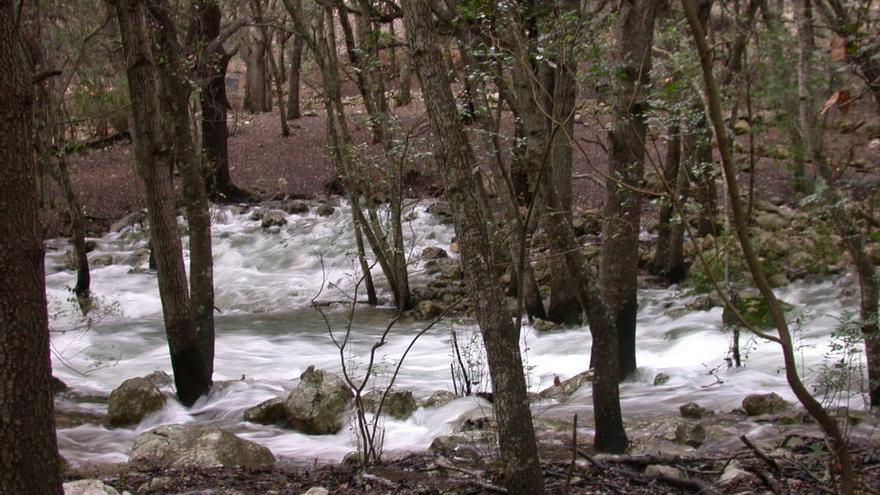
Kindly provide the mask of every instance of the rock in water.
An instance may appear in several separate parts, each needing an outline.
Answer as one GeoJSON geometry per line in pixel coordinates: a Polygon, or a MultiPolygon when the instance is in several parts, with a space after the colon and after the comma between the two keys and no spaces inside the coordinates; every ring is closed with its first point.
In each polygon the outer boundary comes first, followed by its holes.
{"type": "Polygon", "coordinates": [[[770,393],[766,394],[752,394],[743,399],[742,406],[748,415],[753,416],[768,414],[776,414],[784,411],[789,408],[789,403],[775,393],[770,393]]]}
{"type": "Polygon", "coordinates": [[[126,380],[112,392],[109,398],[107,421],[113,427],[125,426],[139,423],[146,415],[159,410],[165,405],[167,398],[148,378],[138,377],[126,380]]]}
{"type": "Polygon", "coordinates": [[[695,419],[699,419],[705,416],[713,414],[712,412],[694,402],[689,402],[680,406],[679,410],[682,417],[687,418],[695,419]]]}
{"type": "Polygon", "coordinates": [[[676,427],[675,436],[676,443],[697,448],[705,442],[707,435],[705,428],[699,424],[695,424],[681,423],[676,427]]]}
{"type": "Polygon", "coordinates": [[[119,495],[119,492],[112,487],[104,484],[102,481],[95,479],[87,479],[68,482],[63,484],[64,495],[119,495]]]}
{"type": "Polygon", "coordinates": [[[300,384],[290,393],[285,401],[285,407],[287,414],[287,419],[293,429],[310,434],[332,434],[338,432],[343,426],[343,416],[353,396],[350,387],[338,376],[310,366],[301,376],[300,384]]]}
{"type": "Polygon", "coordinates": [[[246,409],[243,414],[243,419],[250,422],[269,425],[276,424],[287,424],[287,412],[285,406],[285,400],[281,398],[274,399],[270,399],[250,408],[246,409]]]}
{"type": "Polygon", "coordinates": [[[443,390],[439,390],[434,392],[425,400],[424,405],[425,408],[434,408],[441,407],[446,404],[456,399],[457,397],[454,393],[449,391],[443,390]]]}
{"type": "Polygon", "coordinates": [[[195,467],[201,468],[214,467],[258,467],[271,466],[276,460],[269,449],[253,442],[245,440],[219,428],[184,425],[164,425],[138,436],[134,443],[128,464],[140,468],[195,467]]]}
{"type": "MultiPolygon", "coordinates": [[[[399,420],[403,420],[409,417],[418,407],[411,391],[405,390],[401,391],[391,390],[385,400],[382,406],[382,414],[386,415],[399,420]]],[[[375,413],[378,408],[385,390],[374,390],[369,392],[362,397],[362,401],[366,411],[375,413]]]]}

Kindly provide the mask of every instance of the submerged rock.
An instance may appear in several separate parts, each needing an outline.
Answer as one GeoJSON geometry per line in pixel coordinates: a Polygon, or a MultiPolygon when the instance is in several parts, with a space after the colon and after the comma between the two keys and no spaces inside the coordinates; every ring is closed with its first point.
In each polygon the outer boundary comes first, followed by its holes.
{"type": "Polygon", "coordinates": [[[273,227],[280,227],[287,224],[287,221],[285,216],[285,212],[278,210],[273,210],[264,214],[261,219],[261,227],[265,230],[269,231],[273,227]]]}
{"type": "MultiPolygon", "coordinates": [[[[396,419],[403,420],[412,415],[418,407],[411,391],[405,390],[400,391],[392,390],[388,393],[382,406],[382,413],[396,419]]],[[[374,413],[377,411],[385,390],[373,390],[364,395],[361,399],[364,405],[366,411],[374,413]]]]}
{"type": "Polygon", "coordinates": [[[146,415],[159,410],[165,405],[167,398],[149,379],[142,377],[127,379],[110,394],[107,419],[110,426],[117,427],[139,423],[146,415]]]}
{"type": "Polygon", "coordinates": [[[743,399],[742,404],[743,408],[749,416],[755,416],[767,414],[776,414],[785,411],[791,405],[776,393],[769,393],[767,394],[753,394],[749,395],[743,399]]]}
{"type": "Polygon", "coordinates": [[[228,432],[218,428],[184,425],[164,425],[138,436],[134,443],[128,464],[140,468],[193,467],[205,468],[210,467],[258,467],[271,466],[276,460],[269,449],[253,442],[242,439],[228,432]]]}
{"type": "Polygon", "coordinates": [[[332,434],[338,432],[343,426],[343,415],[348,407],[353,395],[349,386],[338,376],[310,366],[301,376],[300,384],[290,393],[285,401],[285,407],[288,421],[293,429],[310,434],[332,434]]]}

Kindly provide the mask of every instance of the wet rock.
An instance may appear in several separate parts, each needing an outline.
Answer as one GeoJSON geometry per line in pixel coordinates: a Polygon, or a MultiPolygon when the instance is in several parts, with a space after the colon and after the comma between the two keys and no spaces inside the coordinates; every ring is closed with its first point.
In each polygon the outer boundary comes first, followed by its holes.
{"type": "Polygon", "coordinates": [[[329,490],[323,487],[312,487],[307,490],[307,491],[302,494],[305,495],[329,495],[329,490]]]}
{"type": "Polygon", "coordinates": [[[663,373],[659,373],[654,377],[653,384],[656,386],[664,385],[668,382],[670,378],[667,374],[663,373]]]}
{"type": "Polygon", "coordinates": [[[317,208],[316,213],[318,216],[325,217],[332,216],[336,211],[334,207],[330,205],[326,204],[322,204],[317,208]]]}
{"type": "Polygon", "coordinates": [[[593,370],[587,370],[576,375],[566,380],[557,382],[537,394],[542,399],[562,399],[570,396],[586,383],[592,381],[593,377],[593,370]]]}
{"type": "Polygon", "coordinates": [[[439,220],[442,224],[452,224],[452,214],[451,209],[448,203],[441,201],[437,201],[426,208],[426,212],[439,220]]]}
{"type": "Polygon", "coordinates": [[[114,260],[113,255],[109,253],[103,253],[92,256],[89,260],[90,266],[109,266],[113,264],[114,260]]]}
{"type": "Polygon", "coordinates": [[[104,484],[102,481],[95,479],[87,479],[68,482],[63,484],[63,491],[65,495],[119,495],[118,491],[112,487],[104,484]]]}
{"type": "Polygon", "coordinates": [[[112,232],[118,233],[127,227],[130,227],[137,224],[143,224],[147,219],[147,214],[146,210],[140,210],[129,214],[112,224],[110,228],[112,232]]]}
{"type": "Polygon", "coordinates": [[[287,425],[287,412],[285,406],[285,399],[281,398],[270,399],[250,408],[246,409],[243,414],[243,419],[250,422],[268,425],[274,425],[278,424],[287,425]]]}
{"type": "Polygon", "coordinates": [[[432,300],[424,300],[417,303],[417,304],[412,313],[413,318],[418,321],[432,320],[432,319],[436,318],[442,314],[444,309],[432,300]]]}
{"type": "Polygon", "coordinates": [[[264,230],[268,230],[274,227],[280,227],[287,224],[284,212],[279,210],[273,210],[268,212],[262,217],[261,222],[261,226],[264,230]]]}
{"type": "Polygon", "coordinates": [[[694,402],[689,402],[680,406],[679,410],[682,417],[686,418],[695,419],[699,419],[709,415],[714,414],[705,408],[694,402]]]}
{"type": "Polygon", "coordinates": [[[452,392],[444,390],[439,390],[434,392],[425,400],[424,405],[425,408],[435,408],[440,407],[451,402],[457,398],[455,394],[452,392]]]}
{"type": "MultiPolygon", "coordinates": [[[[404,420],[414,413],[418,407],[411,391],[407,390],[390,390],[382,405],[382,414],[386,415],[399,420],[404,420]]],[[[364,395],[361,399],[366,410],[374,414],[378,409],[385,390],[373,390],[364,395]]]]}
{"type": "Polygon", "coordinates": [[[158,370],[143,377],[144,378],[152,383],[158,388],[169,387],[173,385],[174,383],[173,377],[164,371],[158,370]]]}
{"type": "Polygon", "coordinates": [[[253,442],[245,440],[219,428],[185,425],[164,425],[138,436],[134,443],[128,465],[141,469],[175,467],[247,467],[251,468],[269,466],[275,464],[275,459],[269,449],[253,442]]]}
{"type": "Polygon", "coordinates": [[[682,471],[674,467],[665,465],[653,464],[655,465],[648,465],[645,469],[644,474],[651,476],[661,476],[671,478],[676,478],[681,479],[684,477],[682,471]]]}
{"type": "Polygon", "coordinates": [[[107,418],[109,425],[115,427],[137,424],[147,415],[161,409],[165,405],[167,398],[149,379],[138,377],[126,380],[110,394],[107,418]]]}
{"type": "Polygon", "coordinates": [[[50,389],[53,395],[57,395],[66,391],[70,389],[68,385],[60,379],[52,375],[50,378],[50,389]]]}
{"type": "Polygon", "coordinates": [[[536,318],[532,324],[535,329],[542,332],[550,332],[560,330],[562,327],[556,323],[538,318],[536,318]]]}
{"type": "Polygon", "coordinates": [[[675,432],[675,442],[684,445],[686,445],[697,448],[705,442],[707,435],[705,428],[701,424],[681,423],[677,425],[675,432]]]}
{"type": "Polygon", "coordinates": [[[285,202],[282,206],[283,211],[289,214],[303,214],[309,212],[309,206],[305,202],[296,200],[295,200],[285,202]]]}
{"type": "Polygon", "coordinates": [[[338,376],[310,366],[301,376],[300,382],[285,400],[285,407],[288,421],[293,429],[310,434],[332,434],[337,432],[343,427],[343,414],[348,407],[353,395],[348,385],[338,376]]]}
{"type": "Polygon", "coordinates": [[[784,411],[788,409],[790,404],[775,393],[769,393],[767,394],[751,394],[744,398],[742,402],[742,407],[749,416],[755,416],[767,414],[776,414],[784,411]]]}
{"type": "Polygon", "coordinates": [[[448,256],[447,252],[441,248],[433,246],[425,247],[421,252],[421,258],[424,260],[433,260],[447,258],[448,256]]]}
{"type": "Polygon", "coordinates": [[[268,210],[263,207],[257,207],[252,210],[249,219],[257,221],[262,220],[266,214],[268,210]]]}

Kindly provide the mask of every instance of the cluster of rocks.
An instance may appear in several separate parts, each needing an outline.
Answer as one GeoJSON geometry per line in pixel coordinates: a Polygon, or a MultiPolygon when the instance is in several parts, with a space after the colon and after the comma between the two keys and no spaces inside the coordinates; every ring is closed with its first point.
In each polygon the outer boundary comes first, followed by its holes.
{"type": "MultiPolygon", "coordinates": [[[[288,223],[287,216],[292,215],[304,215],[309,213],[313,207],[304,201],[296,200],[287,200],[283,201],[275,201],[265,202],[249,211],[251,220],[260,221],[262,229],[266,232],[272,234],[280,232],[282,227],[288,223]]],[[[321,217],[327,217],[331,216],[336,212],[336,208],[330,204],[325,202],[314,206],[314,213],[321,217]]]]}

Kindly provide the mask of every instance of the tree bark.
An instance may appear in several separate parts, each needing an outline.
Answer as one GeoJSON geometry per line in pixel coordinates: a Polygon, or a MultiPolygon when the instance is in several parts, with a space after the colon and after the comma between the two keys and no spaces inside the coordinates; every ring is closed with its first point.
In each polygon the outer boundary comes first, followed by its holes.
{"type": "Polygon", "coordinates": [[[243,106],[244,110],[250,113],[261,113],[271,111],[271,104],[267,89],[268,88],[266,58],[268,50],[267,48],[269,40],[265,38],[260,27],[252,27],[246,42],[243,46],[243,53],[246,64],[245,96],[243,106]]]}
{"type": "MultiPolygon", "coordinates": [[[[159,98],[167,96],[170,88],[160,90],[150,34],[147,24],[144,0],[114,0],[126,64],[130,97],[133,115],[135,154],[138,172],[145,186],[150,222],[151,241],[156,261],[159,289],[178,398],[185,406],[190,406],[210,388],[210,380],[199,340],[198,328],[190,297],[175,213],[173,183],[174,152],[170,132],[189,134],[189,127],[179,130],[180,122],[173,122],[174,130],[168,129],[159,98]]],[[[187,175],[189,167],[185,167],[180,173],[187,175]]],[[[174,106],[180,102],[166,102],[174,106]]]]}
{"type": "Polygon", "coordinates": [[[672,271],[678,271],[672,262],[674,252],[683,250],[674,244],[683,241],[683,236],[677,236],[676,232],[678,225],[685,221],[683,216],[676,222],[672,222],[676,212],[675,203],[684,204],[681,198],[679,186],[679,173],[681,162],[681,124],[676,120],[668,128],[668,135],[665,164],[663,172],[668,194],[676,195],[676,198],[665,198],[660,208],[658,216],[658,236],[652,266],[653,271],[663,275],[671,283],[676,283],[682,279],[672,276],[672,271]]]}
{"type": "Polygon", "coordinates": [[[519,336],[511,321],[501,288],[495,275],[493,243],[486,225],[492,220],[483,217],[484,209],[477,203],[485,194],[480,177],[474,173],[475,162],[472,151],[460,123],[445,66],[438,48],[438,41],[429,4],[424,0],[413,0],[402,3],[405,25],[413,62],[420,80],[435,144],[435,155],[445,187],[445,192],[452,209],[461,250],[461,257],[467,285],[476,309],[476,313],[485,344],[494,393],[500,454],[504,473],[504,484],[511,495],[538,495],[544,493],[544,480],[538,456],[518,342],[519,336]]]}
{"type": "Polygon", "coordinates": [[[287,118],[292,120],[301,118],[300,96],[301,70],[303,50],[303,45],[302,38],[297,35],[293,35],[292,46],[290,56],[290,71],[288,81],[287,118]]]}
{"type": "Polygon", "coordinates": [[[79,201],[73,189],[67,167],[65,156],[59,156],[57,160],[55,172],[57,181],[67,203],[70,218],[71,236],[70,241],[73,247],[77,263],[77,277],[73,291],[84,314],[90,309],[90,269],[86,249],[86,236],[85,221],[79,201]]]}
{"type": "Polygon", "coordinates": [[[609,133],[609,166],[604,211],[603,239],[599,280],[606,301],[615,321],[619,340],[620,376],[625,377],[636,370],[635,344],[637,305],[641,195],[632,189],[639,187],[643,176],[645,148],[647,100],[652,58],[653,35],[656,13],[660,3],[656,0],[624,0],[618,9],[614,63],[619,67],[615,101],[612,112],[612,128],[609,133]]]}
{"type": "Polygon", "coordinates": [[[62,481],[54,426],[54,403],[50,388],[49,334],[45,292],[44,252],[42,243],[34,169],[31,71],[21,50],[21,39],[12,0],[0,0],[0,102],[0,182],[4,189],[0,197],[0,296],[0,424],[0,491],[19,494],[63,494],[62,481]]]}

